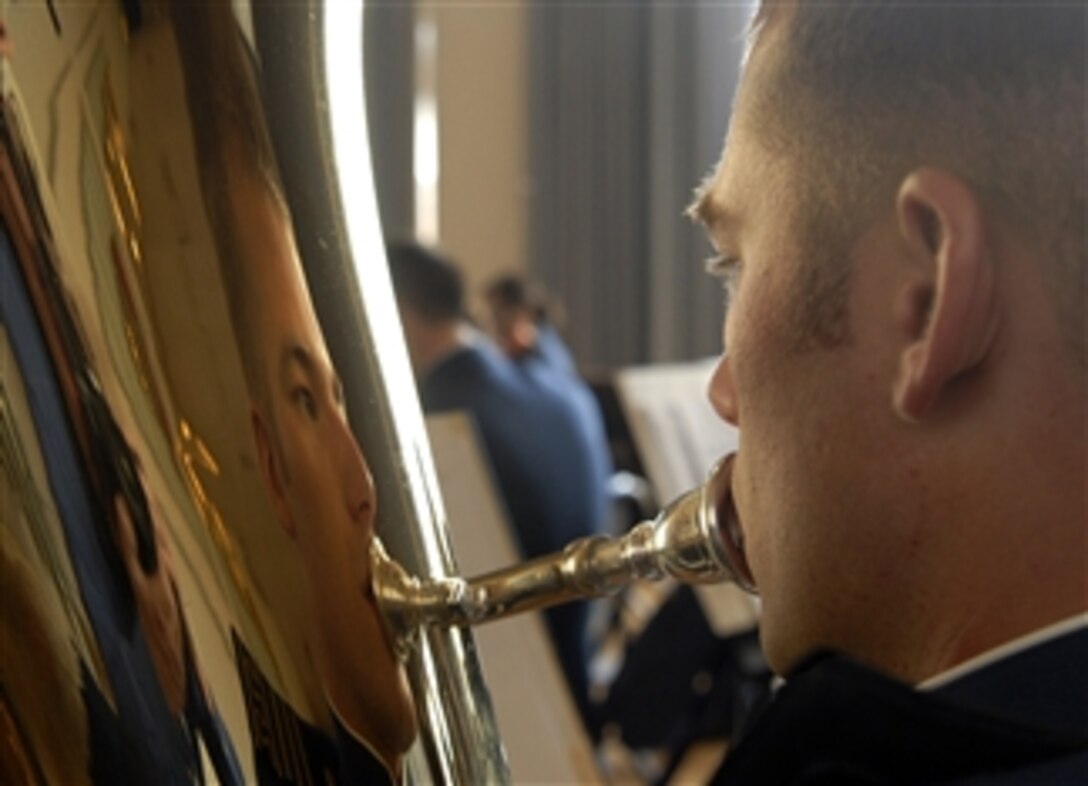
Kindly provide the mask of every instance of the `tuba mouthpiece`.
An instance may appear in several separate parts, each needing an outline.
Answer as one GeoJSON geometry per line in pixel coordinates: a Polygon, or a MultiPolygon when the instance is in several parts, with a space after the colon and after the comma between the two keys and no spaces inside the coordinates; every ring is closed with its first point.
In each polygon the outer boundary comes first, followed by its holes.
{"type": "Polygon", "coordinates": [[[756,591],[744,555],[742,530],[731,497],[732,454],[714,466],[704,484],[678,497],[653,520],[642,522],[620,537],[592,536],[574,540],[561,551],[470,579],[455,577],[415,578],[389,556],[378,539],[373,540],[371,551],[373,591],[396,651],[402,659],[409,655],[416,632],[425,625],[454,626],[473,625],[565,602],[611,594],[635,579],[661,580],[669,576],[687,584],[732,582],[749,592],[756,591]]]}

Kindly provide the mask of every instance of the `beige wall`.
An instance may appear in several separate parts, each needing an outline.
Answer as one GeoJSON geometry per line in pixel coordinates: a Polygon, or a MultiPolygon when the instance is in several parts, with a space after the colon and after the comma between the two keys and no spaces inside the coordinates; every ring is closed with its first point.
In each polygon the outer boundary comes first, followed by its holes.
{"type": "Polygon", "coordinates": [[[528,134],[527,99],[524,88],[527,76],[526,4],[521,0],[494,6],[454,3],[432,7],[437,30],[437,79],[440,170],[439,193],[439,242],[464,267],[472,297],[492,275],[512,269],[528,269],[528,134]]]}

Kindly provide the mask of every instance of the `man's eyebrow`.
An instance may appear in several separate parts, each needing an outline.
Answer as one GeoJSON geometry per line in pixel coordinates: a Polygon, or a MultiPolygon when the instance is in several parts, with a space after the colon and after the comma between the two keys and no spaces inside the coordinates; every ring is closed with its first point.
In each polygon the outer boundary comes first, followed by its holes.
{"type": "Polygon", "coordinates": [[[281,354],[281,369],[285,371],[292,365],[298,365],[308,375],[312,375],[316,373],[317,369],[315,360],[309,351],[300,344],[293,343],[286,346],[281,354]]]}
{"type": "MultiPolygon", "coordinates": [[[[299,367],[305,374],[315,380],[321,376],[321,370],[313,354],[301,344],[291,344],[286,346],[282,354],[281,367],[285,373],[293,364],[299,367]]],[[[333,368],[330,381],[331,390],[337,401],[343,402],[344,398],[342,380],[333,368]]]]}

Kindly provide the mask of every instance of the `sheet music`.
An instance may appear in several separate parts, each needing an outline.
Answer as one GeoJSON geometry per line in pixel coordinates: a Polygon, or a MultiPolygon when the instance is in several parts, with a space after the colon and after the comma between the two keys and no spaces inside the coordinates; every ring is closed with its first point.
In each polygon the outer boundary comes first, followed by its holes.
{"type": "MultiPolygon", "coordinates": [[[[719,418],[709,402],[707,390],[717,357],[690,362],[626,368],[616,374],[616,389],[649,481],[662,505],[703,482],[709,469],[723,456],[738,449],[739,431],[719,418]]],[[[754,598],[733,585],[698,585],[695,590],[711,628],[721,637],[752,627],[758,619],[758,603],[754,598]]]]}
{"type": "Polygon", "coordinates": [[[702,482],[711,466],[722,456],[737,449],[739,433],[715,413],[707,397],[707,387],[717,359],[711,358],[684,363],[631,367],[620,370],[616,376],[616,389],[650,482],[663,504],[702,482]]]}

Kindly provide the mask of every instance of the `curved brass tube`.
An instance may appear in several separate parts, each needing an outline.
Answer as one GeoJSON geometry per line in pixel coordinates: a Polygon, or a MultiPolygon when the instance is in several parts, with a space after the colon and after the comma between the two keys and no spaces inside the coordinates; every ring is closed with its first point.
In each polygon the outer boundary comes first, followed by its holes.
{"type": "Polygon", "coordinates": [[[423,579],[412,576],[388,556],[377,538],[371,548],[373,590],[398,655],[407,657],[416,631],[424,625],[469,626],[578,599],[601,596],[616,591],[634,579],[659,580],[669,576],[686,583],[734,582],[747,591],[755,590],[743,553],[743,539],[732,503],[730,487],[732,455],[717,464],[703,485],[677,498],[654,519],[639,524],[621,537],[594,536],[577,539],[558,552],[469,579],[454,577],[423,579]]]}

